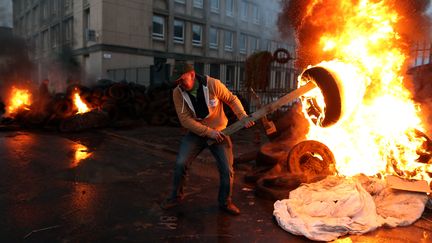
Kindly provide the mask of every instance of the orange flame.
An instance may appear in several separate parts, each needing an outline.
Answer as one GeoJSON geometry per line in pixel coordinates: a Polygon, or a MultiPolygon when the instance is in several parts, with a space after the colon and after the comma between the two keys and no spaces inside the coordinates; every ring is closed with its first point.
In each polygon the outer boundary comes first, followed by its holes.
{"type": "MultiPolygon", "coordinates": [[[[342,115],[338,122],[332,126],[324,128],[317,126],[310,120],[311,125],[307,138],[319,141],[327,145],[335,155],[336,161],[336,167],[339,174],[350,176],[360,173],[369,175],[384,174],[397,174],[402,177],[420,179],[431,180],[429,175],[432,171],[432,165],[415,162],[419,155],[415,152],[420,150],[425,139],[415,136],[414,130],[425,131],[419,115],[420,107],[412,101],[410,92],[403,86],[402,68],[408,56],[404,51],[405,46],[395,28],[402,18],[397,11],[383,1],[359,0],[361,1],[339,0],[338,5],[339,9],[344,10],[345,15],[337,18],[317,16],[313,20],[316,26],[326,26],[327,31],[320,37],[319,47],[331,61],[324,61],[317,65],[323,67],[337,76],[342,102],[342,115]],[[327,28],[333,24],[334,28],[327,28]]],[[[316,89],[305,95],[302,99],[314,96],[318,97],[317,103],[321,106],[326,106],[316,89]]],[[[307,9],[309,17],[313,15],[316,4],[323,4],[318,0],[311,2],[307,9]]],[[[308,80],[299,79],[299,85],[303,85],[308,80]]]]}
{"type": "Polygon", "coordinates": [[[81,98],[78,92],[75,92],[73,98],[74,104],[78,110],[77,114],[80,114],[88,112],[90,110],[89,108],[84,102],[81,98]]]}
{"type": "Polygon", "coordinates": [[[21,109],[24,109],[29,110],[29,107],[31,103],[31,94],[29,90],[25,89],[20,89],[13,86],[11,91],[10,98],[7,105],[6,116],[8,116],[12,115],[16,113],[21,109]]]}

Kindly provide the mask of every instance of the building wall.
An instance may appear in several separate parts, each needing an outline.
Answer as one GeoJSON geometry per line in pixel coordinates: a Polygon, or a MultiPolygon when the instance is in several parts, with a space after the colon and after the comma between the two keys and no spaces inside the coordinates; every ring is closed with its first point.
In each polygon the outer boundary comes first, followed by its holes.
{"type": "MultiPolygon", "coordinates": [[[[109,78],[112,70],[134,68],[143,68],[150,69],[150,65],[159,65],[160,62],[173,65],[176,60],[185,60],[191,63],[202,63],[204,74],[217,74],[223,82],[233,82],[227,78],[226,73],[231,70],[235,78],[234,83],[230,84],[232,88],[242,88],[241,80],[246,57],[256,51],[267,50],[272,52],[279,47],[287,48],[294,56],[295,40],[285,41],[279,40],[275,23],[279,9],[276,0],[263,2],[256,0],[233,0],[232,12],[227,11],[228,0],[220,0],[218,9],[211,9],[211,0],[204,0],[202,7],[196,5],[195,0],[120,0],[14,0],[14,23],[17,28],[15,33],[28,39],[34,48],[32,57],[38,64],[35,80],[46,78],[50,64],[62,51],[63,47],[70,47],[82,67],[82,82],[90,84],[101,78],[109,78]],[[163,17],[164,25],[163,38],[155,38],[153,27],[153,16],[163,17]],[[184,21],[184,39],[182,43],[174,41],[174,20],[184,21]],[[192,29],[195,24],[202,27],[201,43],[197,44],[192,42],[192,29]],[[218,32],[218,46],[210,46],[210,31],[214,27],[218,32]],[[232,49],[225,48],[225,39],[228,32],[232,33],[232,49]],[[246,36],[246,50],[240,50],[240,37],[246,36]],[[260,9],[258,16],[254,17],[256,7],[260,9]],[[242,11],[245,2],[247,6],[247,12],[242,11]],[[234,70],[229,69],[234,65],[234,70]]],[[[272,74],[272,77],[293,77],[293,67],[291,63],[277,66],[283,74],[272,74]]],[[[281,88],[293,88],[293,78],[287,78],[281,88]]],[[[68,79],[69,73],[64,73],[64,80],[68,79]]]]}

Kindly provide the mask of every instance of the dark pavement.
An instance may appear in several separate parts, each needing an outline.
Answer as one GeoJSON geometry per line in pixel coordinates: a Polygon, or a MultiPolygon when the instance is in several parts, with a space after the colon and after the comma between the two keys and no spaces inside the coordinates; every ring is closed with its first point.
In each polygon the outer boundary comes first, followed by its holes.
{"type": "MultiPolygon", "coordinates": [[[[109,129],[70,134],[63,134],[53,131],[0,131],[0,242],[310,242],[302,236],[295,236],[281,229],[273,219],[272,214],[274,202],[255,197],[252,185],[245,184],[243,177],[252,167],[252,163],[236,166],[236,179],[234,187],[234,201],[243,212],[238,216],[231,216],[219,210],[216,198],[219,186],[217,168],[210,153],[206,151],[199,156],[192,166],[186,191],[186,199],[182,205],[169,210],[162,210],[158,204],[168,195],[171,185],[174,162],[179,141],[184,131],[180,128],[141,126],[119,129],[109,129]]],[[[341,238],[338,242],[432,242],[432,211],[426,210],[422,219],[410,226],[388,229],[382,228],[368,234],[341,238]]],[[[233,136],[235,156],[258,147],[256,129],[251,128],[240,132],[233,136]]],[[[266,141],[261,133],[261,142],[266,141]]]]}

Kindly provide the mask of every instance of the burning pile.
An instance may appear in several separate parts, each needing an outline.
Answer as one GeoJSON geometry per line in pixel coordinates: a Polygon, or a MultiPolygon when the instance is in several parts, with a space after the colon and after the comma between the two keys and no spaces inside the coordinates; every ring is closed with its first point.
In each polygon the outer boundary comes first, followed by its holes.
{"type": "Polygon", "coordinates": [[[51,94],[48,90],[47,83],[41,83],[38,92],[34,92],[34,88],[11,87],[8,93],[5,97],[5,104],[6,112],[0,122],[9,129],[15,125],[34,128],[56,127],[63,132],[72,132],[84,130],[90,128],[106,127],[111,125],[116,126],[120,124],[132,124],[123,120],[130,120],[142,119],[152,125],[179,125],[178,120],[171,99],[171,90],[167,87],[148,89],[144,86],[132,83],[120,82],[121,83],[106,82],[91,88],[79,85],[72,85],[67,88],[65,93],[61,93],[51,94]]]}
{"type": "MultiPolygon", "coordinates": [[[[299,77],[299,86],[309,82],[316,82],[320,88],[320,79],[324,78],[333,82],[330,86],[309,92],[301,98],[304,113],[310,125],[306,138],[327,145],[334,155],[336,172],[340,176],[354,176],[360,174],[382,178],[388,175],[396,175],[404,178],[424,180],[431,182],[432,171],[431,154],[427,147],[430,142],[425,134],[426,130],[421,119],[421,107],[414,103],[411,93],[405,88],[403,74],[409,58],[408,48],[409,44],[406,34],[406,24],[413,24],[425,16],[411,18],[413,14],[407,10],[415,4],[422,9],[428,5],[417,1],[369,0],[333,0],[327,1],[311,0],[309,1],[291,1],[287,9],[294,10],[298,17],[294,23],[300,41],[298,65],[302,66],[308,63],[319,63],[313,67],[309,66],[299,77]],[[298,8],[304,11],[299,15],[298,8]]],[[[393,226],[410,224],[419,218],[424,209],[428,197],[424,194],[399,192],[411,209],[397,215],[386,215],[384,210],[378,210],[380,201],[385,197],[395,198],[395,193],[389,192],[381,182],[373,183],[383,189],[378,191],[368,190],[367,186],[371,184],[370,179],[363,183],[355,178],[338,177],[340,179],[329,178],[319,183],[302,186],[291,193],[289,199],[276,202],[274,214],[283,228],[295,234],[303,234],[312,239],[319,240],[331,240],[348,233],[363,233],[385,224],[393,226]]],[[[395,201],[394,205],[402,206],[395,201]]]]}

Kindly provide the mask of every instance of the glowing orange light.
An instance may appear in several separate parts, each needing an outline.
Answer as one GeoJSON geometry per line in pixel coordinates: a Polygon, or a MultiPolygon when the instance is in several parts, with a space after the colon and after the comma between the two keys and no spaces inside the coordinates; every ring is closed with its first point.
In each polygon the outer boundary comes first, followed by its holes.
{"type": "Polygon", "coordinates": [[[72,166],[72,167],[76,167],[81,161],[89,157],[92,153],[90,152],[89,151],[87,147],[81,144],[76,144],[74,148],[75,149],[74,156],[74,160],[72,166]]]}
{"type": "Polygon", "coordinates": [[[10,98],[8,102],[7,107],[6,116],[12,115],[17,112],[21,109],[25,109],[29,110],[29,107],[31,103],[31,93],[26,89],[20,89],[13,86],[11,91],[10,98]]]}
{"type": "Polygon", "coordinates": [[[84,103],[80,96],[78,92],[75,92],[74,94],[73,101],[74,99],[74,104],[78,110],[77,114],[85,113],[89,111],[90,110],[88,106],[84,103]]]}
{"type": "MultiPolygon", "coordinates": [[[[342,98],[343,110],[341,118],[335,125],[325,128],[314,125],[312,121],[310,130],[307,137],[324,143],[332,150],[336,159],[336,167],[339,174],[350,176],[360,173],[369,175],[384,174],[396,174],[402,177],[420,179],[431,181],[429,174],[432,170],[431,165],[415,162],[419,155],[415,152],[423,145],[424,138],[415,137],[414,130],[425,131],[420,118],[418,105],[414,103],[409,92],[403,85],[402,67],[408,56],[404,51],[404,45],[395,27],[402,18],[396,10],[389,6],[385,6],[385,1],[360,0],[361,1],[340,0],[340,9],[346,10],[343,18],[330,18],[319,16],[313,19],[315,26],[334,26],[322,35],[318,44],[320,50],[333,59],[316,64],[334,73],[338,80],[342,98]]],[[[305,95],[309,98],[314,97],[320,105],[324,106],[322,98],[316,90],[305,95]]],[[[312,1],[308,8],[309,17],[313,15],[315,5],[322,1],[312,1]]],[[[299,80],[299,85],[305,84],[306,80],[299,80]]]]}

